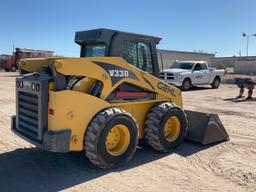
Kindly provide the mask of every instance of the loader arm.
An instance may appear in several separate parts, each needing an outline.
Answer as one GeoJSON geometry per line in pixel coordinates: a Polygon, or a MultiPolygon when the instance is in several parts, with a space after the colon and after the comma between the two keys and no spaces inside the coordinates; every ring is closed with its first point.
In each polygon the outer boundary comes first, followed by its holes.
{"type": "Polygon", "coordinates": [[[44,67],[51,65],[54,67],[57,72],[66,76],[82,76],[97,80],[103,83],[102,89],[101,93],[99,97],[104,100],[119,86],[124,83],[128,83],[139,87],[156,94],[156,99],[170,101],[177,104],[178,106],[182,107],[183,104],[182,101],[181,91],[177,88],[168,84],[149,74],[131,65],[121,58],[119,57],[95,57],[93,58],[59,58],[37,59],[25,59],[20,62],[19,65],[22,70],[30,72],[38,72],[42,71],[44,67]]]}

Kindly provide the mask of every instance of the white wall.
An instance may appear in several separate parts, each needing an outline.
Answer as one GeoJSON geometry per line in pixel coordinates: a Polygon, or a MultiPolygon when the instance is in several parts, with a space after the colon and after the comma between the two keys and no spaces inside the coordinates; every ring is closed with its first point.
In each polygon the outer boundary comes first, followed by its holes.
{"type": "Polygon", "coordinates": [[[214,55],[210,54],[197,53],[191,52],[173,51],[163,50],[157,50],[158,58],[158,60],[160,71],[164,69],[170,68],[176,60],[183,61],[207,61],[209,64],[211,60],[211,57],[214,57],[214,55]]]}

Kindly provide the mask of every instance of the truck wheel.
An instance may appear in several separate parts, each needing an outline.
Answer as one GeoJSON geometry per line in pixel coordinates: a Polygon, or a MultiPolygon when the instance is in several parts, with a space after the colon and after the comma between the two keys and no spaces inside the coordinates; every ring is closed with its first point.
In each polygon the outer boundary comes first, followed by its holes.
{"type": "Polygon", "coordinates": [[[185,80],[184,78],[181,89],[184,91],[187,91],[191,89],[192,85],[191,80],[187,78],[185,80]]]}
{"type": "Polygon", "coordinates": [[[85,153],[91,162],[97,166],[103,168],[109,168],[119,166],[129,161],[133,156],[136,150],[136,147],[138,143],[138,135],[137,126],[133,117],[128,113],[121,109],[115,108],[110,108],[104,110],[100,112],[93,118],[88,127],[86,131],[84,147],[85,147],[85,153]]]}
{"type": "Polygon", "coordinates": [[[9,68],[5,68],[3,69],[7,72],[9,72],[9,68]]]}
{"type": "Polygon", "coordinates": [[[12,65],[10,69],[11,72],[15,72],[17,70],[17,66],[13,65],[12,65]]]}
{"type": "Polygon", "coordinates": [[[184,140],[186,134],[187,126],[187,120],[184,111],[175,105],[168,102],[165,102],[153,107],[147,116],[147,120],[146,120],[144,129],[146,142],[154,149],[161,152],[167,152],[172,150],[180,145],[184,140]]]}
{"type": "Polygon", "coordinates": [[[215,77],[215,78],[212,84],[211,83],[212,88],[217,89],[220,85],[220,78],[219,77],[215,77]]]}

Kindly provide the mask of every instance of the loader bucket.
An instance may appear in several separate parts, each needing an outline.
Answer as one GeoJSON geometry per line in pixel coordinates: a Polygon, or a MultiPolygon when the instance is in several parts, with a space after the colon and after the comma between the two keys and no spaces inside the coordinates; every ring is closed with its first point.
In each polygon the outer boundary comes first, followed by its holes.
{"type": "Polygon", "coordinates": [[[217,114],[205,113],[186,110],[185,112],[187,116],[188,122],[188,128],[186,136],[186,139],[195,142],[200,143],[204,145],[223,141],[229,140],[229,136],[222,123],[217,114]]]}

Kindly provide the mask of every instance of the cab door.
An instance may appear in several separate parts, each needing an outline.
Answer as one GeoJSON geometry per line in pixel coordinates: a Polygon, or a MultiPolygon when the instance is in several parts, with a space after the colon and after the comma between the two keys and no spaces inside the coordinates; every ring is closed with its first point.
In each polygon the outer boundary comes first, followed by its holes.
{"type": "Polygon", "coordinates": [[[199,63],[195,64],[195,65],[192,72],[192,84],[196,85],[203,84],[204,80],[203,82],[203,76],[202,67],[200,63],[199,63]]]}
{"type": "Polygon", "coordinates": [[[201,71],[203,76],[202,83],[203,84],[208,84],[209,82],[210,73],[206,63],[202,63],[201,66],[201,71]]]}

